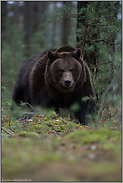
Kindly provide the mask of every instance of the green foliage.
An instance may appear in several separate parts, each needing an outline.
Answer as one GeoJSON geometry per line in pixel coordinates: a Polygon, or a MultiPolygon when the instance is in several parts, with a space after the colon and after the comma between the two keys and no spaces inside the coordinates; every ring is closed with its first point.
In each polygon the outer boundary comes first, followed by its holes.
{"type": "Polygon", "coordinates": [[[120,9],[116,8],[116,3],[118,2],[103,2],[93,1],[95,2],[90,2],[87,4],[87,8],[82,7],[78,15],[81,15],[81,19],[85,19],[85,23],[81,22],[77,31],[77,37],[81,37],[81,46],[84,54],[85,49],[84,48],[86,42],[89,41],[95,42],[97,39],[98,41],[101,40],[107,41],[110,39],[117,39],[119,35],[117,34],[120,33],[121,33],[121,19],[117,19],[116,14],[119,13],[120,9]]]}
{"type": "Polygon", "coordinates": [[[53,5],[54,7],[53,6],[53,11],[50,12],[49,10],[47,13],[47,17],[48,15],[49,22],[53,20],[61,20],[65,17],[66,18],[67,17],[71,18],[69,17],[74,18],[76,18],[76,7],[71,7],[71,2],[65,2],[65,5],[64,3],[60,9],[57,7],[53,5]]]}
{"type": "Polygon", "coordinates": [[[121,14],[121,4],[118,2],[102,2],[95,1],[91,2],[87,2],[87,7],[82,7],[78,15],[81,20],[78,25],[77,31],[78,45],[80,45],[82,52],[85,57],[84,59],[89,67],[92,77],[92,82],[95,89],[97,100],[96,105],[97,103],[97,109],[99,109],[98,113],[101,115],[104,108],[116,107],[121,105],[121,62],[122,64],[121,57],[121,34],[122,30],[121,23],[121,18],[118,18],[118,14],[121,14]]]}
{"type": "MultiPolygon", "coordinates": [[[[121,56],[120,57],[119,52],[116,52],[114,56],[109,55],[108,50],[105,48],[103,48],[100,50],[98,69],[96,76],[91,72],[93,81],[93,84],[96,91],[96,93],[98,96],[98,98],[100,98],[102,94],[108,87],[111,82],[113,76],[113,83],[112,87],[116,84],[121,88],[121,56]]],[[[117,94],[121,95],[121,91],[119,89],[119,93],[118,91],[117,94]]],[[[107,94],[111,95],[111,92],[107,94]]]]}
{"type": "Polygon", "coordinates": [[[24,52],[25,46],[23,43],[23,39],[24,35],[17,27],[15,24],[14,24],[8,19],[6,22],[6,27],[7,27],[5,31],[2,35],[2,41],[1,60],[1,72],[2,76],[1,79],[2,99],[6,100],[10,100],[11,98],[13,87],[15,83],[16,77],[17,79],[17,74],[19,70],[20,67],[25,60],[24,52]]]}
{"type": "Polygon", "coordinates": [[[71,110],[75,112],[79,110],[80,108],[80,106],[78,102],[76,103],[75,103],[72,105],[71,105],[70,109],[71,107],[71,110]]]}

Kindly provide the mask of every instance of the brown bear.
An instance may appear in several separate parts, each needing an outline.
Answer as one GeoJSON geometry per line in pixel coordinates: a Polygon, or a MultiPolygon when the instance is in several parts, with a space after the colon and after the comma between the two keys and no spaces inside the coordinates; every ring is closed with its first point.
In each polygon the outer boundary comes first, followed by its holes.
{"type": "Polygon", "coordinates": [[[33,106],[37,105],[47,107],[54,107],[56,111],[60,108],[64,108],[65,107],[69,108],[75,103],[79,103],[79,109],[76,111],[74,111],[75,116],[79,121],[83,125],[87,124],[87,115],[92,113],[94,113],[95,103],[93,99],[94,95],[94,90],[92,85],[91,78],[88,66],[86,64],[83,60],[81,56],[81,49],[79,48],[75,49],[69,46],[64,46],[60,48],[52,50],[48,50],[34,57],[25,63],[20,70],[16,84],[14,88],[13,95],[12,97],[15,102],[19,104],[21,102],[27,102],[33,106]],[[87,96],[87,100],[82,100],[86,98],[87,96]]]}

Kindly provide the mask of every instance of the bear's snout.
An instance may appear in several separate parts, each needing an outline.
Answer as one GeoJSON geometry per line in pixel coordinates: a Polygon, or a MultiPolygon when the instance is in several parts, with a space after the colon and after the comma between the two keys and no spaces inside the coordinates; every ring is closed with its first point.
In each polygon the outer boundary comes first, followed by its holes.
{"type": "Polygon", "coordinates": [[[66,87],[69,87],[71,83],[71,80],[70,79],[66,79],[65,82],[66,87]]]}
{"type": "Polygon", "coordinates": [[[74,82],[73,77],[71,72],[64,72],[62,76],[61,83],[66,89],[68,89],[72,87],[74,82]]]}

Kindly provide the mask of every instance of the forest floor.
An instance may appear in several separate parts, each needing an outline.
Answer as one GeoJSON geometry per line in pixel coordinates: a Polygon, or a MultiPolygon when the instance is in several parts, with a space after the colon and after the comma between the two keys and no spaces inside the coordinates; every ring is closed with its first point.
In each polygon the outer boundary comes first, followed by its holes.
{"type": "MultiPolygon", "coordinates": [[[[2,149],[1,166],[2,171],[1,174],[2,181],[20,181],[37,181],[41,182],[48,181],[66,181],[75,181],[86,182],[84,181],[93,182],[97,181],[99,182],[103,181],[104,182],[113,181],[117,182],[122,181],[122,174],[121,143],[121,128],[115,128],[111,125],[105,125],[109,123],[103,121],[104,125],[98,125],[98,129],[95,129],[94,125],[90,126],[83,126],[72,121],[68,118],[62,118],[65,120],[60,119],[53,113],[48,116],[44,115],[36,115],[30,119],[22,120],[18,120],[12,116],[11,118],[4,112],[5,108],[10,106],[2,106],[2,114],[1,118],[2,136],[1,145],[2,149]]],[[[112,124],[115,124],[115,120],[113,120],[112,124]]]]}

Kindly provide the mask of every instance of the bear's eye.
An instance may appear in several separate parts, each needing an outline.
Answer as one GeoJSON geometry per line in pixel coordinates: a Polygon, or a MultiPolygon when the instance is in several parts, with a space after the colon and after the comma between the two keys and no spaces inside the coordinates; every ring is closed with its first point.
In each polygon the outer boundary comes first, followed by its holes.
{"type": "Polygon", "coordinates": [[[64,70],[63,69],[59,69],[61,70],[58,70],[58,74],[61,76],[63,74],[64,70]]]}
{"type": "Polygon", "coordinates": [[[70,69],[70,71],[73,75],[74,73],[74,69],[70,69]]]}
{"type": "Polygon", "coordinates": [[[74,69],[70,69],[71,73],[73,70],[74,69]]]}
{"type": "Polygon", "coordinates": [[[62,73],[65,71],[62,69],[59,71],[62,73]]]}
{"type": "Polygon", "coordinates": [[[59,74],[61,77],[64,71],[63,69],[60,69],[59,74]]]}

